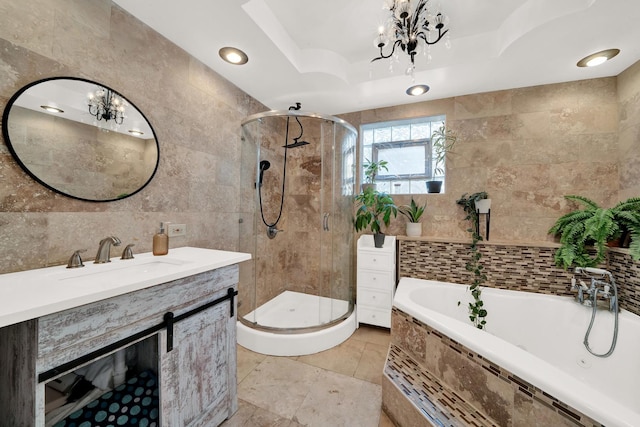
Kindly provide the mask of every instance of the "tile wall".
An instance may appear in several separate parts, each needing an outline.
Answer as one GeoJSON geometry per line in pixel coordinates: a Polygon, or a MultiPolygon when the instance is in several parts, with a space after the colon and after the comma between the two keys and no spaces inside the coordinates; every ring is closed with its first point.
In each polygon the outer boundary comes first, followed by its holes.
{"type": "MultiPolygon", "coordinates": [[[[86,259],[93,259],[100,239],[108,235],[117,235],[124,244],[135,243],[135,253],[151,251],[152,238],[161,220],[187,224],[187,236],[170,239],[170,247],[191,246],[237,250],[240,232],[239,219],[244,208],[240,203],[240,121],[248,115],[268,109],[108,0],[0,0],[0,110],[15,92],[32,81],[53,76],[81,77],[100,82],[122,93],[144,113],[156,132],[160,147],[160,163],[155,177],[144,190],[129,198],[117,202],[101,203],[82,202],[53,193],[28,177],[12,158],[5,144],[0,145],[0,273],[66,263],[75,249],[87,248],[86,259]]],[[[114,248],[111,255],[119,257],[121,248],[114,248]]]]}

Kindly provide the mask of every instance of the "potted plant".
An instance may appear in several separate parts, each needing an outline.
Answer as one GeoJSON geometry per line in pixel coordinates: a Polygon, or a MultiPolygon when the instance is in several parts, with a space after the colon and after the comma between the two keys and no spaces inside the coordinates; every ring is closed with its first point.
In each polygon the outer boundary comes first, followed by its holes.
{"type": "Polygon", "coordinates": [[[556,265],[568,270],[571,266],[586,267],[593,267],[605,261],[607,242],[619,238],[625,232],[629,233],[630,241],[629,251],[632,258],[636,261],[640,259],[640,197],[633,198],[620,202],[612,208],[603,208],[586,197],[574,195],[567,195],[566,199],[580,204],[585,208],[572,211],[560,217],[549,231],[549,233],[560,237],[560,246],[557,250],[554,257],[556,265]]]}
{"type": "MultiPolygon", "coordinates": [[[[433,158],[436,166],[431,176],[442,175],[445,173],[444,167],[444,163],[447,153],[450,153],[457,140],[457,136],[450,129],[446,129],[443,124],[441,127],[433,132],[431,137],[433,158]]],[[[442,185],[442,181],[433,179],[426,182],[428,193],[440,193],[442,185]]]]}
{"type": "Polygon", "coordinates": [[[419,206],[412,197],[410,205],[404,205],[398,208],[398,211],[402,214],[407,217],[408,221],[406,225],[406,232],[407,236],[412,237],[417,237],[421,236],[422,232],[422,224],[420,223],[420,219],[424,212],[426,207],[426,202],[420,206],[419,206]]]}
{"type": "Polygon", "coordinates": [[[467,215],[464,219],[471,222],[471,227],[466,230],[471,234],[472,240],[470,248],[471,252],[471,257],[465,266],[466,270],[473,274],[473,281],[469,288],[474,301],[468,304],[469,318],[472,323],[479,329],[484,329],[488,313],[484,305],[481,295],[482,290],[480,286],[485,282],[487,278],[484,272],[484,268],[480,261],[482,256],[477,244],[483,239],[478,230],[479,213],[476,204],[481,200],[489,199],[487,193],[483,191],[472,194],[467,197],[466,193],[462,195],[460,199],[455,202],[462,207],[467,215]]]}
{"type": "Polygon", "coordinates": [[[378,173],[382,170],[388,171],[388,162],[384,160],[380,160],[376,162],[374,162],[368,159],[365,159],[364,167],[365,169],[364,176],[365,174],[365,183],[362,184],[362,189],[363,193],[367,188],[375,189],[375,179],[378,173]]]}
{"type": "Polygon", "coordinates": [[[391,215],[397,217],[397,208],[391,196],[386,193],[377,191],[372,188],[366,188],[363,192],[356,196],[355,200],[358,205],[354,221],[355,228],[358,232],[368,227],[374,235],[375,248],[382,248],[384,243],[384,235],[381,231],[382,223],[386,227],[390,225],[391,215]]]}

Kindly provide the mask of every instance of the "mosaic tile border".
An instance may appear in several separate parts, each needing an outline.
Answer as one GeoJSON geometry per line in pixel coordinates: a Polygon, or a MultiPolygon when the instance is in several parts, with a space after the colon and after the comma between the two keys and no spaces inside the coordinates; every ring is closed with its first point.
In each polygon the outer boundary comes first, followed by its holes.
{"type": "MultiPolygon", "coordinates": [[[[549,247],[495,244],[480,244],[479,248],[482,255],[481,261],[488,279],[484,286],[528,292],[574,297],[576,292],[571,290],[571,273],[555,266],[553,259],[556,248],[549,247]]],[[[422,240],[399,240],[398,261],[398,277],[409,277],[465,284],[472,282],[472,274],[464,268],[470,257],[469,244],[456,242],[434,242],[422,240]]],[[[620,307],[640,316],[640,262],[634,262],[626,252],[614,249],[609,251],[605,268],[611,271],[620,290],[620,307]]]]}
{"type": "MultiPolygon", "coordinates": [[[[385,375],[388,369],[394,376],[387,375],[390,379],[403,378],[401,389],[411,391],[407,396],[417,405],[416,398],[420,402],[425,400],[431,403],[434,399],[441,403],[440,396],[444,389],[447,396],[447,401],[453,403],[448,413],[454,419],[459,412],[466,410],[467,417],[463,418],[468,425],[474,426],[495,425],[491,419],[466,402],[459,395],[442,384],[438,379],[423,366],[417,362],[404,350],[394,343],[395,339],[392,329],[392,344],[385,367],[385,375]],[[479,423],[475,424],[470,423],[470,419],[479,423]],[[480,424],[481,420],[489,424],[480,424]]],[[[535,400],[549,410],[556,413],[576,426],[585,427],[603,427],[601,424],[571,407],[563,402],[480,355],[415,318],[394,307],[392,311],[392,316],[399,316],[404,320],[409,322],[422,333],[432,335],[438,338],[444,346],[448,347],[465,356],[467,360],[480,366],[484,371],[488,372],[513,387],[514,393],[519,393],[526,398],[535,400]]]]}
{"type": "Polygon", "coordinates": [[[440,382],[428,372],[421,370],[420,366],[400,348],[392,344],[389,350],[387,361],[384,368],[384,373],[405,395],[432,424],[443,427],[462,427],[466,426],[481,427],[501,427],[486,416],[468,404],[463,399],[440,382]]]}

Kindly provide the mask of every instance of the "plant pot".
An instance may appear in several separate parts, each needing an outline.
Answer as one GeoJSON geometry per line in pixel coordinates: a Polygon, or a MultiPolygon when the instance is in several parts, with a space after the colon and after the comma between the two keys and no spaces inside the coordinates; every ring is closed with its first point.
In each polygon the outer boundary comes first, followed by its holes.
{"type": "Polygon", "coordinates": [[[490,209],[491,205],[491,199],[482,199],[476,201],[475,204],[477,212],[477,213],[484,214],[488,213],[490,209]]]}
{"type": "Polygon", "coordinates": [[[414,223],[408,222],[406,225],[406,235],[409,237],[420,237],[422,234],[422,223],[414,223]]]}
{"type": "Polygon", "coordinates": [[[382,248],[384,244],[385,236],[385,234],[383,233],[376,233],[373,235],[374,239],[374,244],[375,248],[382,248]]]}
{"type": "Polygon", "coordinates": [[[440,193],[441,191],[442,185],[442,181],[426,181],[426,185],[428,193],[440,193]]]}
{"type": "Polygon", "coordinates": [[[376,185],[372,183],[363,183],[362,185],[361,183],[361,188],[362,192],[364,192],[368,189],[371,188],[369,189],[375,190],[375,187],[376,185]]]}

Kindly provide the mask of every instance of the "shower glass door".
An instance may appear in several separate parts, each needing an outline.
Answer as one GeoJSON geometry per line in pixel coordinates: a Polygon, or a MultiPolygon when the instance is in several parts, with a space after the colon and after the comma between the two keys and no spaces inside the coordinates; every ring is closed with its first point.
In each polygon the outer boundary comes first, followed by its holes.
{"type": "Polygon", "coordinates": [[[243,121],[242,130],[240,210],[240,249],[253,255],[252,261],[240,265],[239,303],[238,312],[240,321],[247,326],[272,332],[294,333],[323,328],[349,315],[353,309],[353,228],[351,223],[356,132],[351,126],[336,118],[281,112],[266,112],[243,121]],[[267,225],[275,223],[272,233],[267,225]]]}
{"type": "Polygon", "coordinates": [[[353,308],[353,291],[354,275],[352,265],[353,230],[351,217],[354,189],[355,150],[356,138],[355,132],[335,122],[324,122],[321,129],[323,145],[322,156],[321,203],[322,221],[321,248],[321,271],[323,287],[320,297],[319,317],[322,324],[334,322],[348,315],[353,308]]]}

